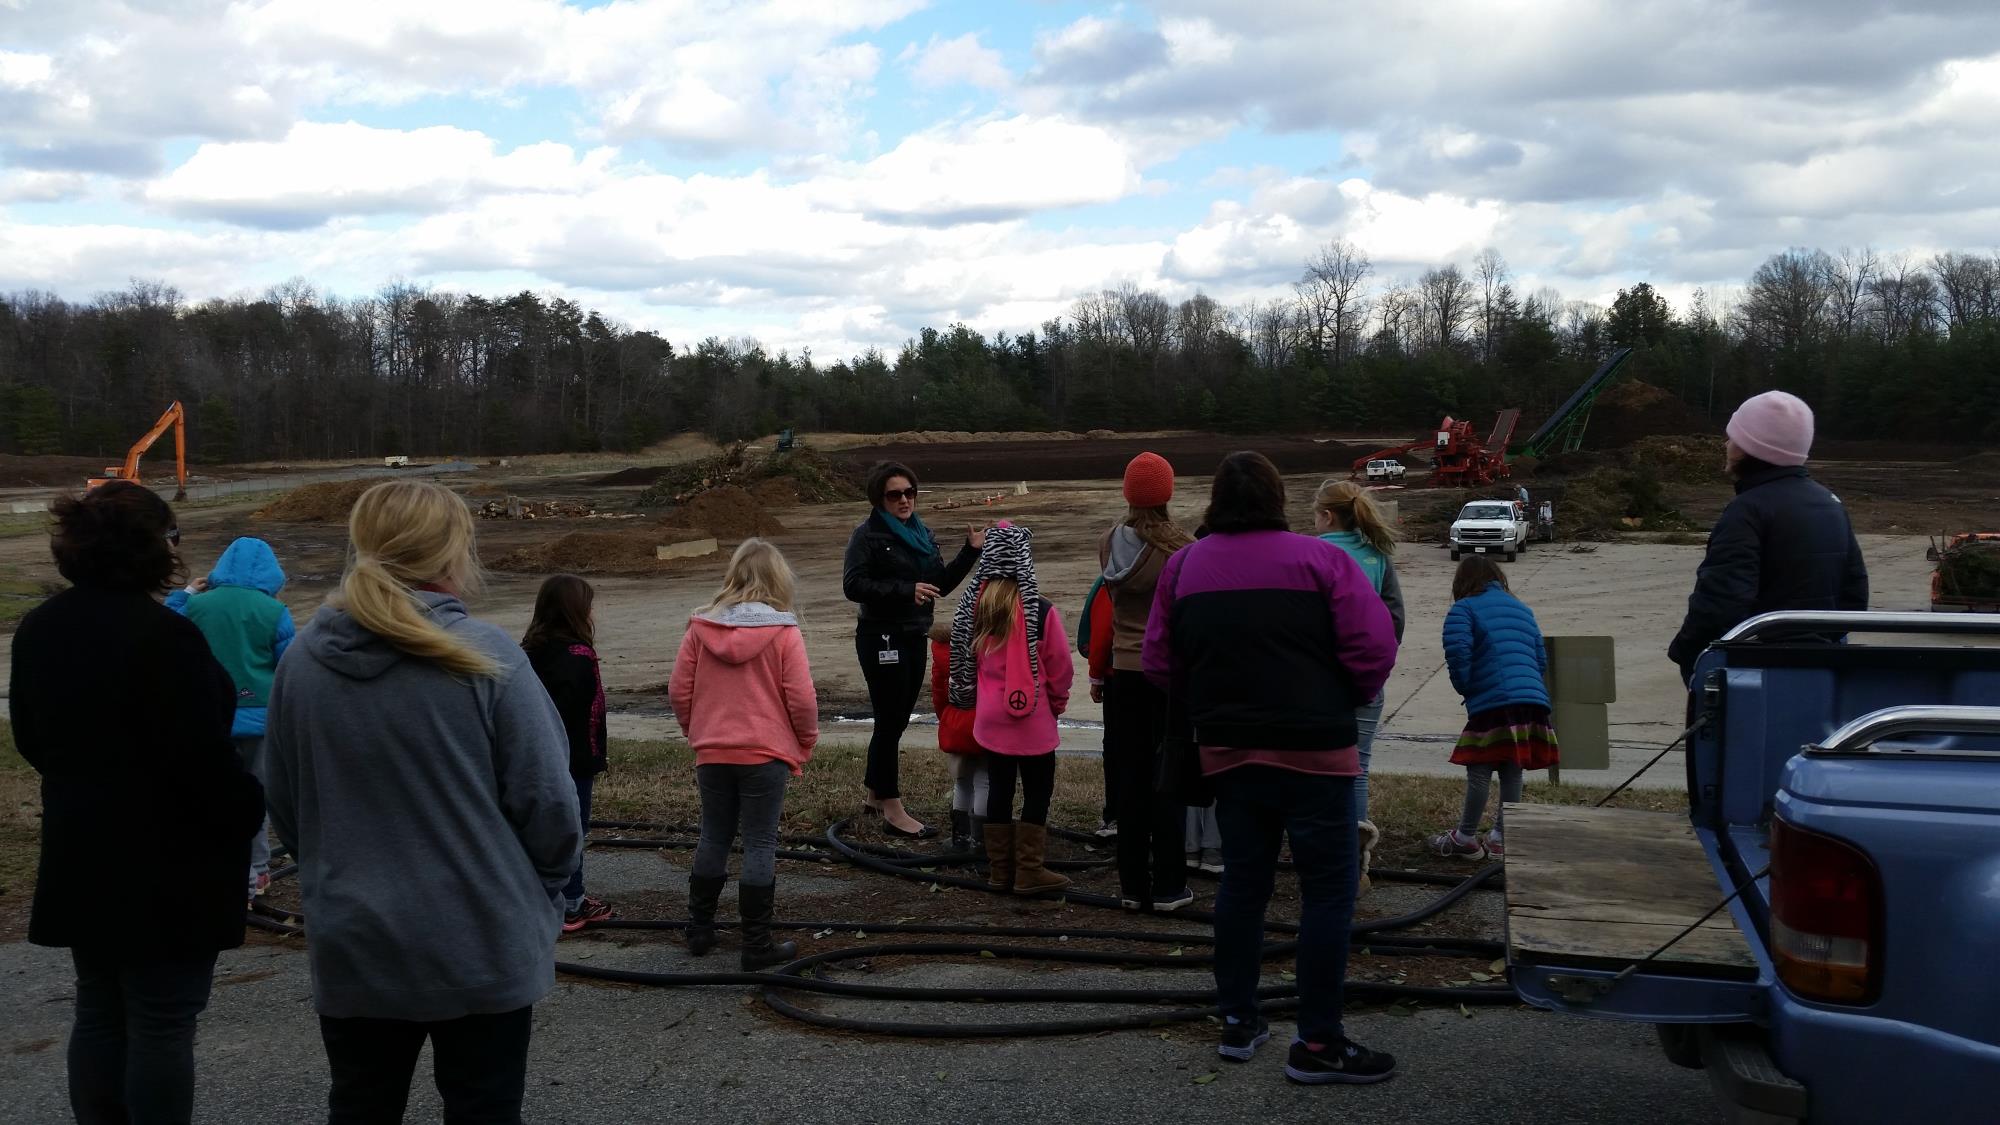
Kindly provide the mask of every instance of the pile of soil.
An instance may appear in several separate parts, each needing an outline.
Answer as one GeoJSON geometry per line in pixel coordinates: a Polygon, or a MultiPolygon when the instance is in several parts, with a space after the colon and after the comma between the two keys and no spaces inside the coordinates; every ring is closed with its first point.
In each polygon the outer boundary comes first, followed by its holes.
{"type": "Polygon", "coordinates": [[[838,463],[806,446],[753,459],[741,444],[719,455],[671,466],[627,470],[599,480],[600,485],[615,479],[628,481],[640,474],[653,473],[653,480],[637,499],[639,506],[687,505],[705,492],[732,486],[740,492],[771,485],[766,491],[778,503],[826,503],[858,499],[862,491],[846,463],[838,463]]]}
{"type": "Polygon", "coordinates": [[[589,518],[596,514],[595,506],[587,502],[554,500],[546,501],[523,501],[510,497],[505,500],[490,501],[480,507],[476,514],[483,519],[564,519],[589,518]]]}
{"type": "Polygon", "coordinates": [[[723,485],[697,494],[671,512],[662,523],[668,527],[701,531],[720,540],[739,540],[753,536],[765,536],[783,533],[786,529],[751,493],[736,485],[723,485]]]}
{"type": "Polygon", "coordinates": [[[2000,451],[1989,450],[1965,457],[1953,463],[1951,467],[1963,473],[1974,473],[1991,474],[1992,479],[2000,479],[2000,451]]]}
{"type": "MultiPolygon", "coordinates": [[[[42,456],[0,455],[0,488],[27,488],[56,487],[72,490],[81,488],[86,479],[102,475],[106,466],[123,458],[117,456],[101,458],[53,455],[42,456]]],[[[171,464],[164,474],[155,465],[149,473],[142,472],[143,477],[171,477],[171,464]]]]}
{"type": "Polygon", "coordinates": [[[710,537],[706,534],[656,524],[644,527],[570,532],[540,544],[516,550],[486,563],[490,569],[506,572],[536,574],[569,573],[584,575],[643,575],[686,568],[701,559],[658,560],[654,550],[661,545],[710,537]]]}
{"type": "Polygon", "coordinates": [[[310,484],[285,493],[252,514],[253,519],[286,522],[343,522],[347,520],[356,502],[364,492],[382,481],[373,477],[354,480],[310,484]]]}
{"type": "Polygon", "coordinates": [[[1616,381],[1597,398],[1585,435],[1585,441],[1591,447],[1603,449],[1625,448],[1649,437],[1716,433],[1717,429],[1706,417],[1683,402],[1671,392],[1658,386],[1632,379],[1616,381]]]}
{"type": "Polygon", "coordinates": [[[480,483],[473,485],[464,492],[467,496],[482,498],[502,498],[509,495],[508,491],[503,487],[490,483],[480,483]]]}
{"type": "Polygon", "coordinates": [[[1145,438],[1114,437],[1080,441],[1045,435],[1037,440],[948,445],[896,442],[841,451],[836,457],[853,475],[863,475],[877,461],[892,460],[910,465],[924,484],[1067,480],[1119,480],[1132,457],[1149,450],[1168,459],[1179,477],[1211,476],[1224,457],[1237,450],[1254,449],[1267,455],[1284,474],[1345,474],[1355,459],[1379,447],[1285,435],[1185,435],[1145,438]]]}
{"type": "Polygon", "coordinates": [[[1663,481],[1687,484],[1719,484],[1725,481],[1724,462],[1724,438],[1710,435],[1647,437],[1633,443],[1625,455],[1629,464],[1647,467],[1663,481]]]}
{"type": "Polygon", "coordinates": [[[675,467],[672,466],[647,466],[628,468],[599,477],[591,482],[595,486],[609,487],[624,486],[644,486],[653,484],[675,467]]]}

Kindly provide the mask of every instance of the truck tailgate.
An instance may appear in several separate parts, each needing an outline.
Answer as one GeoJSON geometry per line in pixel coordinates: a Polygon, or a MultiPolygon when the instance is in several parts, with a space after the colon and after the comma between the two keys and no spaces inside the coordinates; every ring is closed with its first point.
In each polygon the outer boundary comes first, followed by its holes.
{"type": "Polygon", "coordinates": [[[1716,871],[1684,813],[1512,803],[1506,807],[1506,905],[1509,953],[1517,989],[1529,1003],[1581,1014],[1662,1022],[1719,1022],[1750,1018],[1758,1005],[1759,963],[1729,910],[1720,910],[1637,971],[1619,977],[1711,911],[1723,896],[1716,871]]]}

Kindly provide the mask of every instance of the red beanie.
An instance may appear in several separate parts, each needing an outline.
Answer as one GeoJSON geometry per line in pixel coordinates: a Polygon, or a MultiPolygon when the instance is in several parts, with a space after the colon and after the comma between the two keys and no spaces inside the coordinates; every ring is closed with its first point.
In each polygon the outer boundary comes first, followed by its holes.
{"type": "Polygon", "coordinates": [[[1129,463],[1123,476],[1123,494],[1128,503],[1135,508],[1148,508],[1164,506],[1172,499],[1174,488],[1174,475],[1172,467],[1163,457],[1151,452],[1142,452],[1129,463]]]}

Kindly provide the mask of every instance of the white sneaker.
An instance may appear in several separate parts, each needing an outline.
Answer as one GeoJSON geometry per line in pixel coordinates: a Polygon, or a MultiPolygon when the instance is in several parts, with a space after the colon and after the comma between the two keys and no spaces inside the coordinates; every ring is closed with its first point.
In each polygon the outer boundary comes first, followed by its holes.
{"type": "Polygon", "coordinates": [[[1202,850],[1197,868],[1205,872],[1220,874],[1224,871],[1224,862],[1219,849],[1210,848],[1202,850]]]}

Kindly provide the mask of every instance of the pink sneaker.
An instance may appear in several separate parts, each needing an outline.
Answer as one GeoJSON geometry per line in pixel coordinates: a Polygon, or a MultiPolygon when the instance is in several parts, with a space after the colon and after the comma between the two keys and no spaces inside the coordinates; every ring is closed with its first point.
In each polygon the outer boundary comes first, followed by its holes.
{"type": "Polygon", "coordinates": [[[1488,852],[1477,836],[1466,836],[1453,829],[1429,838],[1428,844],[1432,852],[1440,857],[1465,859],[1476,861],[1485,859],[1488,852]]]}
{"type": "Polygon", "coordinates": [[[1490,857],[1499,858],[1504,858],[1506,854],[1503,837],[1500,830],[1496,829],[1489,832],[1484,842],[1485,850],[1490,857]]]}

